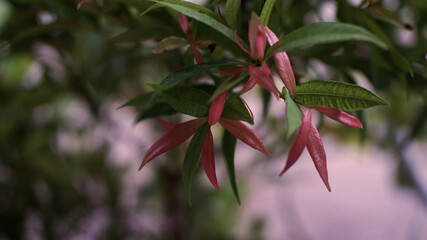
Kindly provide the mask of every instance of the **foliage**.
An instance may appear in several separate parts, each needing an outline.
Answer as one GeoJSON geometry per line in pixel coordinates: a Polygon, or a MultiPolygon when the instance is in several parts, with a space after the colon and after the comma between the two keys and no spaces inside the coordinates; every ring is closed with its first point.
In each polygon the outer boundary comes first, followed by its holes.
{"type": "MultiPolygon", "coordinates": [[[[40,234],[45,238],[70,238],[84,231],[84,226],[99,210],[110,220],[98,238],[140,238],[147,239],[178,238],[199,239],[209,234],[214,239],[234,238],[228,229],[233,217],[205,207],[219,202],[220,197],[226,198],[229,212],[233,210],[232,191],[239,200],[237,185],[241,186],[234,164],[239,158],[235,151],[237,139],[265,154],[276,156],[290,147],[284,171],[294,163],[306,146],[322,179],[328,188],[326,160],[319,132],[340,129],[337,125],[315,125],[310,116],[319,113],[346,125],[360,127],[358,120],[346,111],[356,115],[364,127],[360,132],[361,140],[371,144],[378,144],[395,152],[400,165],[398,177],[401,183],[414,187],[418,186],[404,157],[405,149],[416,139],[425,139],[427,72],[426,54],[427,2],[423,0],[397,1],[393,8],[379,1],[362,1],[357,6],[343,0],[334,2],[336,13],[333,24],[324,18],[319,9],[327,1],[225,1],[211,0],[202,6],[175,0],[122,0],[64,1],[60,0],[0,1],[0,238],[20,239],[31,233],[26,226],[34,216],[44,224],[40,234]],[[168,159],[167,164],[151,165],[156,177],[139,190],[137,204],[130,210],[123,210],[125,168],[109,162],[110,151],[115,144],[98,138],[99,125],[114,132],[113,138],[120,139],[112,116],[121,115],[127,109],[115,109],[121,105],[132,106],[137,112],[137,121],[160,117],[170,123],[164,136],[173,136],[172,143],[158,142],[145,158],[143,165],[163,152],[168,159]],[[156,230],[139,230],[126,223],[135,219],[134,213],[145,212],[160,212],[171,220],[156,230]],[[232,190],[218,184],[215,173],[214,142],[219,139],[232,190]],[[261,90],[265,115],[263,119],[254,119],[244,99],[249,95],[256,95],[261,90]],[[210,182],[224,193],[214,195],[194,180],[201,162],[210,182]],[[286,119],[275,118],[269,112],[270,101],[281,101],[286,119]],[[260,139],[246,123],[266,126],[270,130],[260,139]],[[219,137],[209,127],[217,123],[225,128],[219,137]],[[183,192],[189,193],[192,186],[192,207],[188,208],[183,192]],[[182,143],[187,147],[187,153],[184,157],[181,148],[164,152],[182,143]],[[267,136],[279,140],[265,145],[260,140],[267,136]],[[404,42],[396,33],[403,33],[415,40],[404,42]],[[391,106],[359,111],[377,105],[387,105],[387,100],[391,106]],[[322,72],[315,69],[319,65],[327,70],[322,72]],[[95,138],[99,143],[94,146],[89,143],[95,138]],[[190,125],[185,129],[177,134],[181,127],[190,125]],[[91,190],[104,189],[100,194],[91,190]],[[209,224],[199,220],[209,218],[209,224]],[[192,117],[183,119],[184,114],[192,117]]],[[[340,137],[355,136],[357,132],[346,129],[332,132],[340,137]]],[[[137,169],[136,160],[128,168],[137,169]]],[[[144,168],[140,176],[146,175],[149,170],[144,168]]],[[[153,213],[149,220],[157,218],[153,213]]]]}

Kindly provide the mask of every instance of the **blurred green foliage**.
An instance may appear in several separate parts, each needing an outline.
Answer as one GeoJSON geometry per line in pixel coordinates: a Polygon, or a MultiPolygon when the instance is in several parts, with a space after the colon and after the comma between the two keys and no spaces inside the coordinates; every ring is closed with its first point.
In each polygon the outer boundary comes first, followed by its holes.
{"type": "MultiPolygon", "coordinates": [[[[109,121],[107,110],[144,91],[146,81],[159,81],[184,64],[182,51],[172,51],[157,55],[150,52],[155,43],[168,36],[183,36],[173,11],[159,8],[143,16],[138,16],[152,4],[148,1],[136,0],[98,0],[94,3],[86,3],[77,11],[77,1],[49,0],[0,0],[0,239],[26,239],[32,234],[47,239],[66,239],[81,236],[105,239],[234,239],[236,233],[229,228],[235,224],[233,213],[237,206],[230,189],[220,196],[200,185],[195,186],[192,207],[187,205],[180,181],[179,166],[168,167],[161,165],[156,166],[156,178],[136,194],[137,203],[130,208],[124,202],[124,177],[128,167],[134,172],[139,165],[139,155],[130,166],[116,166],[108,156],[111,143],[101,139],[99,145],[90,145],[90,138],[98,125],[109,121]],[[136,221],[139,216],[147,216],[144,221],[136,221]]],[[[366,126],[366,140],[395,150],[398,157],[413,140],[426,138],[427,56],[427,0],[387,1],[395,3],[391,8],[403,22],[410,24],[412,30],[387,19],[377,17],[364,5],[354,5],[345,0],[327,1],[313,0],[279,1],[275,5],[269,23],[274,32],[286,33],[304,25],[307,21],[324,20],[321,10],[327,3],[336,6],[336,19],[364,27],[390,45],[392,51],[385,51],[370,45],[354,42],[327,44],[289,52],[298,79],[311,78],[324,74],[331,79],[352,82],[356,81],[355,74],[362,74],[368,79],[367,84],[392,103],[392,108],[371,110],[361,116],[366,126]],[[369,133],[371,125],[386,129],[380,136],[369,133]],[[317,65],[327,69],[326,73],[318,72],[317,65]],[[398,36],[407,36],[406,42],[398,36]],[[366,121],[366,115],[375,122],[366,121]]],[[[196,40],[212,38],[219,44],[211,57],[223,54],[220,42],[229,41],[202,24],[193,22],[196,40]]],[[[241,26],[246,26],[251,12],[260,13],[264,1],[242,1],[241,26]]],[[[413,186],[410,170],[402,163],[399,172],[403,182],[413,186]]],[[[212,0],[207,5],[213,10],[224,7],[225,1],[212,0]]],[[[281,120],[267,119],[274,130],[281,120]]],[[[262,222],[254,220],[258,232],[262,230],[262,222]]],[[[348,132],[331,129],[338,135],[348,132]]],[[[119,109],[112,114],[121,114],[119,109]]]]}

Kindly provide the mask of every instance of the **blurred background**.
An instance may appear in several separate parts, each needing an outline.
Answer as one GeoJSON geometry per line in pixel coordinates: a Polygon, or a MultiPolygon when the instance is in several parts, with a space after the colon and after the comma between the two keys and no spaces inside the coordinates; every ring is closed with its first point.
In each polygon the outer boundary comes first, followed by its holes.
{"type": "MultiPolygon", "coordinates": [[[[0,0],[0,239],[279,239],[427,239],[427,103],[427,0],[383,0],[371,6],[368,1],[354,0],[326,1],[320,0],[277,1],[269,26],[277,32],[286,33],[313,21],[338,21],[351,23],[364,27],[395,48],[389,52],[365,43],[353,42],[320,45],[288,52],[299,82],[317,78],[359,83],[392,103],[392,107],[377,107],[355,114],[364,122],[365,130],[351,129],[316,116],[328,157],[328,166],[332,192],[327,191],[315,170],[307,153],[282,177],[278,177],[279,170],[284,166],[290,141],[285,141],[284,104],[272,101],[266,110],[256,89],[243,97],[253,109],[256,124],[254,128],[273,155],[270,159],[238,143],[236,154],[236,171],[241,201],[239,206],[231,190],[220,150],[216,152],[217,172],[222,192],[217,192],[202,173],[194,183],[192,207],[188,204],[182,184],[180,170],[184,156],[181,147],[159,157],[138,173],[138,167],[145,152],[164,131],[153,119],[134,124],[141,108],[118,108],[128,100],[149,90],[144,82],[158,82],[183,65],[184,49],[157,54],[150,52],[156,43],[167,36],[183,36],[173,11],[157,9],[143,16],[138,15],[152,4],[142,0],[98,0],[86,3],[77,11],[77,0],[0,0]]],[[[260,13],[264,0],[242,1],[242,32],[252,11],[260,13]]],[[[214,0],[197,2],[222,11],[226,1],[214,0]]],[[[228,54],[218,45],[211,57],[216,58],[228,54]]],[[[173,124],[181,121],[180,116],[170,116],[164,119],[173,124]]],[[[203,30],[194,37],[203,40],[203,30]]],[[[221,137],[214,132],[217,147],[221,137]]]]}

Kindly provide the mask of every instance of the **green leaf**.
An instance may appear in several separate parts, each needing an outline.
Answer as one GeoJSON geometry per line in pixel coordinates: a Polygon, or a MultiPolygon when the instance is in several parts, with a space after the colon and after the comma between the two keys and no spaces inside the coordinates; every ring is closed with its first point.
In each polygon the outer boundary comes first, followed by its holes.
{"type": "Polygon", "coordinates": [[[240,200],[237,186],[235,173],[234,160],[235,148],[237,140],[230,132],[225,129],[224,130],[222,141],[222,148],[226,162],[227,170],[229,177],[231,186],[234,194],[239,204],[240,204],[240,200]]]}
{"type": "Polygon", "coordinates": [[[162,86],[163,85],[171,85],[177,83],[181,81],[197,75],[209,70],[213,70],[210,72],[215,72],[213,68],[224,66],[237,64],[238,62],[230,60],[220,60],[218,61],[217,61],[202,63],[188,67],[172,74],[167,77],[161,81],[162,86]]]}
{"type": "Polygon", "coordinates": [[[285,94],[286,106],[286,122],[287,126],[286,139],[288,139],[300,128],[302,121],[302,116],[301,112],[299,108],[295,103],[287,90],[285,94]]]}
{"type": "Polygon", "coordinates": [[[158,103],[154,104],[142,112],[137,118],[136,122],[138,122],[146,119],[169,115],[177,113],[176,112],[169,104],[160,102],[161,103],[158,103]]]}
{"type": "Polygon", "coordinates": [[[387,45],[380,40],[373,34],[362,28],[354,25],[335,22],[320,22],[316,23],[312,23],[304,26],[286,35],[270,49],[268,56],[272,54],[272,52],[289,51],[298,48],[319,44],[354,40],[367,41],[373,43],[384,49],[387,49],[387,45]]]}
{"type": "Polygon", "coordinates": [[[210,99],[209,102],[213,101],[216,97],[225,91],[232,88],[242,82],[248,76],[246,71],[243,71],[238,78],[231,81],[230,82],[231,77],[221,83],[216,89],[210,99]]]}
{"type": "Polygon", "coordinates": [[[152,53],[159,54],[164,52],[165,51],[169,51],[188,46],[188,41],[181,37],[171,36],[161,40],[152,51],[152,53]]]}
{"type": "Polygon", "coordinates": [[[327,106],[344,111],[355,111],[378,105],[383,105],[390,106],[390,104],[373,93],[357,85],[347,83],[332,81],[313,80],[297,86],[297,95],[295,101],[308,106],[322,105],[327,106]]]}
{"type": "MultiPolygon", "coordinates": [[[[157,0],[150,0],[160,4],[166,7],[168,7],[185,15],[203,23],[211,27],[221,33],[228,38],[234,42],[234,31],[224,25],[223,21],[218,15],[214,13],[210,10],[204,7],[191,3],[185,1],[175,0],[165,0],[161,1],[157,0]]],[[[243,40],[239,39],[243,44],[245,44],[243,40]]]]}
{"type": "Polygon", "coordinates": [[[245,121],[251,124],[253,124],[254,123],[252,118],[245,104],[241,98],[241,97],[234,93],[230,92],[226,101],[223,112],[221,116],[221,117],[229,119],[236,120],[245,121]]]}
{"type": "Polygon", "coordinates": [[[184,186],[186,190],[188,199],[191,206],[191,187],[197,170],[201,160],[201,155],[204,139],[209,129],[208,123],[206,123],[196,132],[191,141],[187,149],[187,153],[186,153],[183,165],[182,175],[184,186]]]}
{"type": "Polygon", "coordinates": [[[241,0],[227,0],[225,7],[225,16],[224,16],[228,25],[231,29],[238,29],[239,23],[238,25],[238,20],[240,12],[241,0]]]}
{"type": "Polygon", "coordinates": [[[268,24],[271,13],[272,10],[276,1],[277,0],[266,0],[263,7],[260,18],[262,23],[265,25],[267,25],[268,24]]]}
{"type": "Polygon", "coordinates": [[[160,94],[166,102],[167,101],[170,106],[178,112],[192,116],[200,118],[201,117],[206,117],[209,112],[209,108],[208,101],[210,97],[207,93],[203,91],[196,88],[183,86],[178,86],[171,88],[160,93],[160,94]]]}

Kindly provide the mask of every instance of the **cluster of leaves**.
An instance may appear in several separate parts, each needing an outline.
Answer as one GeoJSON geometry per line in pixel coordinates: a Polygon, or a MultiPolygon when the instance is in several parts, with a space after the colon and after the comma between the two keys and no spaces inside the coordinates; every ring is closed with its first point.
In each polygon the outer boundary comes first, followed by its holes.
{"type": "Polygon", "coordinates": [[[275,33],[268,26],[269,20],[275,1],[265,1],[260,17],[252,13],[247,27],[249,45],[241,38],[239,18],[240,1],[227,1],[225,8],[225,16],[215,13],[208,8],[191,3],[173,0],[152,0],[153,4],[141,14],[148,14],[155,9],[164,8],[176,11],[180,26],[187,39],[174,36],[169,36],[160,41],[152,52],[159,53],[169,50],[190,46],[187,55],[191,56],[184,68],[168,76],[159,83],[148,83],[155,91],[143,94],[127,102],[124,106],[135,105],[144,105],[144,110],[137,120],[161,117],[167,115],[179,113],[197,118],[172,127],[160,119],[168,131],[155,142],[145,155],[140,168],[161,154],[179,145],[192,136],[192,140],[187,148],[182,171],[183,180],[189,198],[192,183],[197,169],[201,161],[207,176],[215,188],[220,190],[216,178],[213,139],[211,127],[218,122],[224,127],[222,143],[232,187],[238,200],[234,168],[234,154],[236,138],[266,155],[270,155],[259,137],[241,121],[253,124],[254,120],[249,107],[241,96],[258,84],[278,100],[282,99],[286,104],[287,138],[296,135],[284,168],[280,174],[288,170],[297,160],[306,146],[321,177],[330,192],[326,163],[326,154],[318,131],[312,121],[312,108],[328,117],[350,127],[363,128],[362,123],[356,118],[343,111],[357,111],[377,105],[389,105],[389,103],[367,90],[354,84],[337,81],[313,80],[297,85],[292,67],[286,51],[322,44],[349,41],[367,41],[385,50],[389,50],[387,44],[365,29],[354,25],[335,22],[323,22],[308,24],[287,34],[279,40],[275,33]],[[207,40],[194,42],[187,16],[195,20],[193,25],[201,25],[223,35],[229,42],[217,42],[214,36],[207,40]],[[200,52],[206,44],[212,51],[214,46],[231,53],[230,57],[218,59],[200,52]],[[282,91],[278,91],[272,77],[277,74],[282,80],[282,91]],[[206,76],[211,79],[211,84],[201,84],[196,80],[206,76]],[[270,58],[274,56],[274,64],[278,74],[273,73],[270,58]],[[271,47],[266,50],[267,40],[271,47]]]}

